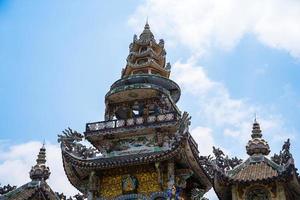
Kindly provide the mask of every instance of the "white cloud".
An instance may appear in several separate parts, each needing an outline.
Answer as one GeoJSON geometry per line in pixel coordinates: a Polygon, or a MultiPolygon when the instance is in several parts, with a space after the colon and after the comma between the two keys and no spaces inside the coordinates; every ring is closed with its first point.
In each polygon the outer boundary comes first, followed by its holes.
{"type": "MultiPolygon", "coordinates": [[[[3,150],[3,148],[0,148],[0,179],[2,185],[8,184],[20,186],[30,181],[29,173],[31,166],[35,165],[38,152],[42,145],[42,143],[34,141],[29,141],[29,142],[21,144],[10,146],[8,150],[3,150]]],[[[50,177],[48,181],[49,184],[53,190],[59,192],[63,192],[67,195],[74,195],[78,193],[78,192],[69,182],[64,172],[63,167],[60,148],[59,149],[59,145],[55,145],[47,142],[46,147],[46,152],[47,166],[49,166],[51,173],[50,177]]]]}
{"type": "Polygon", "coordinates": [[[195,60],[191,59],[186,63],[178,62],[177,61],[174,65],[174,69],[172,69],[172,72],[171,77],[173,77],[176,79],[177,83],[181,85],[183,90],[188,92],[192,94],[196,94],[198,95],[205,94],[212,90],[215,87],[221,87],[221,85],[209,79],[206,74],[203,68],[204,67],[195,67],[195,60]]]}
{"type": "Polygon", "coordinates": [[[293,56],[300,57],[300,28],[299,24],[300,16],[300,1],[294,0],[246,0],[242,1],[236,0],[214,0],[210,1],[200,0],[188,0],[184,1],[176,0],[146,0],[139,6],[129,20],[129,23],[139,31],[147,16],[149,16],[154,31],[166,35],[171,43],[180,43],[190,48],[198,55],[208,51],[213,46],[227,50],[233,48],[245,34],[253,34],[264,44],[270,47],[287,51],[293,56]]]}
{"type": "Polygon", "coordinates": [[[212,152],[212,146],[215,146],[215,143],[213,138],[212,131],[211,129],[207,127],[203,127],[199,126],[191,130],[191,134],[195,140],[197,142],[199,151],[201,155],[206,155],[206,156],[211,154],[212,152]]]}
{"type": "Polygon", "coordinates": [[[231,97],[230,93],[222,83],[211,80],[207,75],[203,67],[197,64],[193,58],[184,63],[178,61],[173,66],[172,75],[176,82],[181,86],[183,93],[187,93],[192,96],[193,102],[195,102],[195,106],[194,110],[199,110],[199,114],[202,119],[201,124],[209,124],[209,128],[201,127],[197,127],[191,131],[199,145],[200,152],[204,154],[211,153],[211,149],[213,145],[220,146],[227,148],[228,153],[232,152],[236,155],[244,156],[245,151],[240,151],[245,145],[247,141],[250,137],[254,113],[259,113],[258,119],[261,124],[264,136],[269,139],[270,144],[276,146],[276,150],[281,145],[282,141],[289,137],[294,138],[295,132],[288,132],[285,127],[284,120],[279,114],[274,114],[268,106],[264,106],[254,105],[245,99],[236,99],[231,97]],[[220,138],[229,138],[233,138],[237,141],[234,146],[226,147],[226,144],[220,138]],[[214,137],[219,139],[219,142],[213,139],[214,137]],[[220,134],[220,129],[223,134],[220,134]]]}
{"type": "Polygon", "coordinates": [[[223,126],[227,124],[234,126],[240,126],[241,122],[252,117],[256,108],[245,103],[245,100],[241,99],[235,99],[231,98],[229,93],[225,86],[222,83],[214,81],[209,78],[205,72],[203,67],[196,64],[194,60],[190,60],[186,63],[176,62],[173,66],[172,74],[175,80],[181,87],[183,92],[187,92],[197,97],[198,101],[197,104],[200,108],[201,114],[206,117],[207,121],[214,122],[214,124],[219,126],[223,126]]]}

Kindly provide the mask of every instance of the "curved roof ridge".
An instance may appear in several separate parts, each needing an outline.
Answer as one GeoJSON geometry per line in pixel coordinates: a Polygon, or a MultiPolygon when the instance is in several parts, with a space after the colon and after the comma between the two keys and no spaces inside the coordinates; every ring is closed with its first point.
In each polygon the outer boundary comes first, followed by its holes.
{"type": "Polygon", "coordinates": [[[121,163],[128,165],[126,164],[133,163],[131,164],[138,163],[142,163],[147,162],[148,158],[149,158],[153,161],[152,159],[155,159],[155,157],[160,160],[164,160],[165,159],[161,157],[167,157],[171,156],[172,157],[176,155],[176,153],[180,148],[182,144],[183,139],[181,138],[172,148],[168,150],[164,150],[156,152],[150,152],[139,154],[126,155],[122,156],[110,157],[97,157],[90,159],[83,159],[76,156],[75,156],[69,152],[63,150],[63,157],[67,159],[70,159],[79,164],[83,164],[87,167],[103,166],[104,168],[108,168],[113,166],[116,165],[123,164],[121,163]],[[125,158],[127,162],[123,163],[125,158]]]}

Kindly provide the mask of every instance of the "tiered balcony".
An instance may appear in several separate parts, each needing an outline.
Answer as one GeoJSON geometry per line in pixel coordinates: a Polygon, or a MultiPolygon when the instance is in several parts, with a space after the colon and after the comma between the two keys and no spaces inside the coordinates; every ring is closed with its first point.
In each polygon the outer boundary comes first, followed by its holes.
{"type": "Polygon", "coordinates": [[[117,129],[129,129],[137,127],[142,127],[154,125],[159,125],[168,124],[172,122],[175,122],[179,120],[180,116],[179,114],[175,112],[171,112],[171,113],[160,114],[156,115],[150,115],[146,117],[137,117],[126,119],[113,120],[90,123],[86,123],[86,133],[85,131],[86,136],[91,135],[104,133],[108,131],[117,131],[117,129]]]}

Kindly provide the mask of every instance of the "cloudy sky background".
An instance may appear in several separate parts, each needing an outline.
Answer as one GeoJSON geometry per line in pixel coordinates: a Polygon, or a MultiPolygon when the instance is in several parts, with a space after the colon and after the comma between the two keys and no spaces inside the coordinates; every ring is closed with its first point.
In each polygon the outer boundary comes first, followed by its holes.
{"type": "MultiPolygon", "coordinates": [[[[104,104],[104,96],[113,82],[120,78],[121,69],[125,66],[125,60],[128,54],[128,46],[132,39],[134,33],[139,34],[142,30],[148,15],[151,28],[157,39],[163,38],[166,44],[167,58],[172,66],[171,78],[181,86],[182,94],[179,107],[192,115],[191,131],[199,145],[200,152],[204,155],[210,154],[212,145],[220,147],[229,155],[235,155],[245,158],[245,145],[249,138],[255,112],[265,137],[269,143],[273,154],[280,151],[283,141],[290,137],[296,165],[300,165],[299,136],[300,126],[298,122],[300,114],[300,2],[296,0],[258,0],[246,1],[231,0],[191,1],[157,0],[135,1],[70,1],[12,1],[0,0],[0,172],[0,183],[3,185],[8,183],[20,186],[30,179],[28,173],[35,160],[36,156],[43,140],[46,140],[48,164],[52,172],[49,182],[55,191],[76,194],[75,189],[68,183],[62,168],[59,146],[56,141],[59,133],[68,126],[83,133],[86,123],[103,120],[104,104]]],[[[208,196],[213,200],[216,199],[212,190],[208,196]]]]}

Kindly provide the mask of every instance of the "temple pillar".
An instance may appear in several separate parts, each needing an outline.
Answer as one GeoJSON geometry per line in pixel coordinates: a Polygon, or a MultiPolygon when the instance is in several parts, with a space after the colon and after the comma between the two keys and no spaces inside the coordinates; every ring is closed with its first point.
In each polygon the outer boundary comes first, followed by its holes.
{"type": "Polygon", "coordinates": [[[163,189],[163,180],[161,170],[161,166],[160,162],[156,162],[155,165],[158,177],[157,178],[158,184],[159,184],[161,189],[163,189]]]}
{"type": "Polygon", "coordinates": [[[172,189],[172,188],[175,184],[175,178],[174,171],[175,171],[174,167],[175,169],[174,165],[174,161],[169,161],[168,164],[168,189],[172,189]]]}
{"type": "Polygon", "coordinates": [[[285,192],[284,188],[282,184],[278,183],[277,185],[277,189],[276,194],[277,192],[276,198],[277,196],[276,200],[286,200],[285,192]]]}
{"type": "Polygon", "coordinates": [[[93,192],[89,191],[88,194],[88,195],[87,199],[90,200],[94,200],[93,195],[94,197],[93,192]]]}
{"type": "Polygon", "coordinates": [[[237,186],[232,186],[232,190],[231,188],[232,192],[232,200],[239,200],[238,195],[238,191],[237,186]]]}
{"type": "Polygon", "coordinates": [[[97,195],[97,192],[99,188],[99,178],[96,174],[95,171],[92,171],[90,174],[89,178],[88,187],[88,200],[95,200],[97,195]]]}

